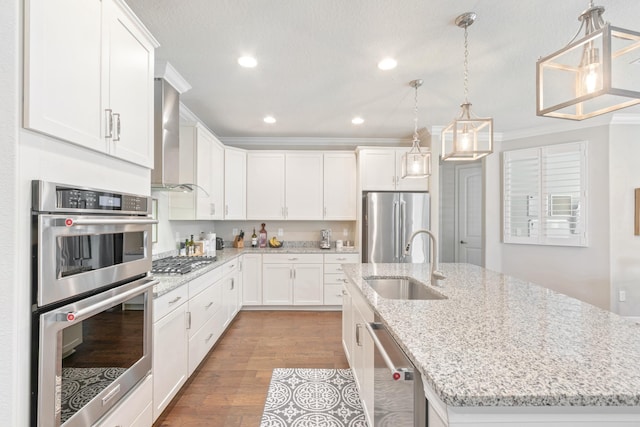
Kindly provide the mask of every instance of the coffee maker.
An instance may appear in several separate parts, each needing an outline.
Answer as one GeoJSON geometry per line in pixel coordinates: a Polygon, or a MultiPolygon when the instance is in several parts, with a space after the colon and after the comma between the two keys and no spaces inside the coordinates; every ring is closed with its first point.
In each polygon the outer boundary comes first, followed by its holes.
{"type": "Polygon", "coordinates": [[[330,249],[331,247],[331,241],[330,243],[331,237],[331,230],[329,229],[325,229],[321,230],[321,235],[320,248],[323,249],[330,249]]]}

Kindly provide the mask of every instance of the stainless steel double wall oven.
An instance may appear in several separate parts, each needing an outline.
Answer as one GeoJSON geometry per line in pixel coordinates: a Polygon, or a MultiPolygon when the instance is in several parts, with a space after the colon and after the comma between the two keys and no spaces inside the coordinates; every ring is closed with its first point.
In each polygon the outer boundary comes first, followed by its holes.
{"type": "Polygon", "coordinates": [[[151,368],[152,287],[156,283],[150,275],[152,226],[156,221],[151,218],[151,197],[39,181],[32,181],[32,301],[31,426],[89,426],[95,423],[150,374],[151,368]]]}

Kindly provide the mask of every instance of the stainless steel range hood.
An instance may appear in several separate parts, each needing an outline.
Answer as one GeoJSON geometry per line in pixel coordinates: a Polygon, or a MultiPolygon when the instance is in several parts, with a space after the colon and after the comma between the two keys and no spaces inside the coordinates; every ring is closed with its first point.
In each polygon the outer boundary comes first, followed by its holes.
{"type": "Polygon", "coordinates": [[[179,177],[179,92],[163,78],[155,78],[154,95],[154,166],[151,175],[151,190],[178,191],[185,191],[189,192],[193,190],[193,184],[181,183],[179,177]]]}

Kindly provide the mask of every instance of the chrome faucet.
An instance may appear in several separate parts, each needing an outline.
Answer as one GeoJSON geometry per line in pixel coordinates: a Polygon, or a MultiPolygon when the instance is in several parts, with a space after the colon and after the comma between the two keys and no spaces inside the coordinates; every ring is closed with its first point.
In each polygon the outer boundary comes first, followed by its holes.
{"type": "Polygon", "coordinates": [[[404,256],[409,255],[410,247],[415,237],[419,234],[423,233],[427,234],[430,238],[430,268],[431,284],[435,286],[440,286],[439,281],[446,278],[442,272],[438,271],[438,264],[437,243],[435,235],[430,231],[425,229],[421,229],[414,232],[410,237],[405,249],[404,256]]]}

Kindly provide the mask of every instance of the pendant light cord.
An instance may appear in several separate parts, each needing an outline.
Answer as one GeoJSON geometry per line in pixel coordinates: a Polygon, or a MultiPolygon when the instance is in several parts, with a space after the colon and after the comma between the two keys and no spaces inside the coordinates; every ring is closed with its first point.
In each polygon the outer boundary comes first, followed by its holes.
{"type": "Polygon", "coordinates": [[[419,85],[417,84],[415,85],[414,100],[414,129],[413,144],[414,146],[419,143],[418,132],[418,89],[419,85]]]}
{"type": "Polygon", "coordinates": [[[469,104],[468,97],[468,58],[469,54],[468,49],[468,25],[464,25],[464,50],[465,48],[464,57],[464,92],[465,104],[469,104]]]}

